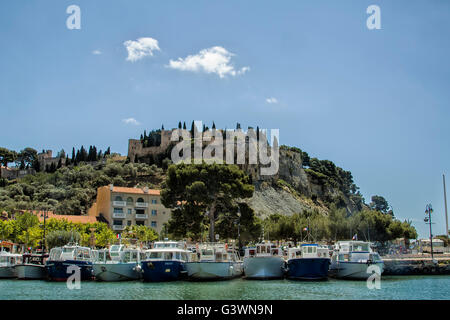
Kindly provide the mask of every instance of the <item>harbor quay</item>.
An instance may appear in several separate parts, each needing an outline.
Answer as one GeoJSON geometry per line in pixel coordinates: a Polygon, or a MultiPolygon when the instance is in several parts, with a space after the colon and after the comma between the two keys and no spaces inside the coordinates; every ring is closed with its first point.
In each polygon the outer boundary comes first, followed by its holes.
{"type": "Polygon", "coordinates": [[[384,270],[383,275],[450,275],[450,254],[445,254],[436,256],[432,259],[431,254],[405,254],[401,255],[383,256],[384,266],[384,270]]]}

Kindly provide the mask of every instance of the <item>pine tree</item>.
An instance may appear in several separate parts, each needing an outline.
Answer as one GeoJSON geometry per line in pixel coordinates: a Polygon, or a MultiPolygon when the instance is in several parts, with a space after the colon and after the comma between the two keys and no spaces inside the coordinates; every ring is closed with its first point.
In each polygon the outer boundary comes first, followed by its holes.
{"type": "Polygon", "coordinates": [[[40,172],[40,164],[37,158],[33,161],[32,166],[32,167],[36,172],[40,172]]]}

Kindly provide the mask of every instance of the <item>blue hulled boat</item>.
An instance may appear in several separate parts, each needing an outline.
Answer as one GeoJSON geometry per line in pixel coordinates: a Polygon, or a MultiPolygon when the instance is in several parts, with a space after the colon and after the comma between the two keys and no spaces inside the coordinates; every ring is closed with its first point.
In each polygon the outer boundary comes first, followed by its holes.
{"type": "Polygon", "coordinates": [[[83,247],[76,244],[68,244],[62,247],[58,247],[51,249],[48,260],[46,262],[45,266],[47,271],[48,279],[51,281],[66,281],[69,277],[75,273],[75,269],[70,266],[75,266],[79,267],[80,273],[80,280],[92,280],[93,277],[92,272],[92,262],[91,249],[87,247],[83,247]]]}
{"type": "Polygon", "coordinates": [[[303,244],[298,248],[289,248],[287,276],[289,279],[308,280],[322,280],[327,279],[330,264],[329,249],[325,246],[320,246],[317,244],[303,244]]]}
{"type": "Polygon", "coordinates": [[[145,250],[145,259],[141,262],[140,267],[142,274],[143,281],[161,282],[166,281],[175,281],[186,277],[186,268],[185,263],[189,261],[191,252],[185,249],[184,248],[184,244],[176,241],[163,241],[159,242],[155,242],[153,249],[145,250]]]}

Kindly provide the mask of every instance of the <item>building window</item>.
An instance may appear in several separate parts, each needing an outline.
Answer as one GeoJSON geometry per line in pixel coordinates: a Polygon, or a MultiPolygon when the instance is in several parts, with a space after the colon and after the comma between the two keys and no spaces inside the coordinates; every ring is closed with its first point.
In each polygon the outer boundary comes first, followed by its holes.
{"type": "Polygon", "coordinates": [[[155,221],[151,221],[151,227],[156,228],[157,226],[157,222],[155,221]]]}
{"type": "Polygon", "coordinates": [[[128,226],[131,226],[131,222],[133,221],[128,220],[127,223],[128,226]]]}
{"type": "Polygon", "coordinates": [[[128,214],[132,214],[132,209],[128,208],[128,214]]]}
{"type": "Polygon", "coordinates": [[[157,214],[157,210],[152,210],[151,213],[152,216],[156,216],[157,214]]]}
{"type": "Polygon", "coordinates": [[[156,199],[152,199],[152,204],[157,204],[157,200],[156,199]]]}
{"type": "Polygon", "coordinates": [[[137,202],[143,203],[144,201],[144,199],[143,198],[139,198],[138,197],[137,202]]]}
{"type": "Polygon", "coordinates": [[[123,226],[122,225],[122,220],[113,220],[113,225],[123,226]]]}
{"type": "Polygon", "coordinates": [[[145,214],[145,209],[137,209],[135,210],[136,214],[145,214]]]}
{"type": "Polygon", "coordinates": [[[123,213],[123,208],[114,208],[114,211],[112,212],[117,213],[123,213]]]}
{"type": "Polygon", "coordinates": [[[120,196],[116,196],[115,199],[115,201],[123,201],[122,197],[120,196]]]}
{"type": "Polygon", "coordinates": [[[144,221],[136,221],[136,225],[145,225],[144,221]]]}
{"type": "Polygon", "coordinates": [[[130,197],[128,197],[126,201],[127,203],[127,205],[132,205],[133,203],[133,199],[130,197]]]}

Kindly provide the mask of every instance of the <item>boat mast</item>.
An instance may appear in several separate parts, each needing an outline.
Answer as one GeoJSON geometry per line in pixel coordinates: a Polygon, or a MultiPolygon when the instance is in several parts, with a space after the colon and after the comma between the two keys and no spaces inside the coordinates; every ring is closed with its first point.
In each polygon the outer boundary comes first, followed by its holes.
{"type": "Polygon", "coordinates": [[[447,241],[449,238],[449,233],[448,220],[447,203],[446,191],[445,178],[445,174],[443,174],[443,180],[444,198],[445,209],[446,227],[446,231],[447,241]]]}

